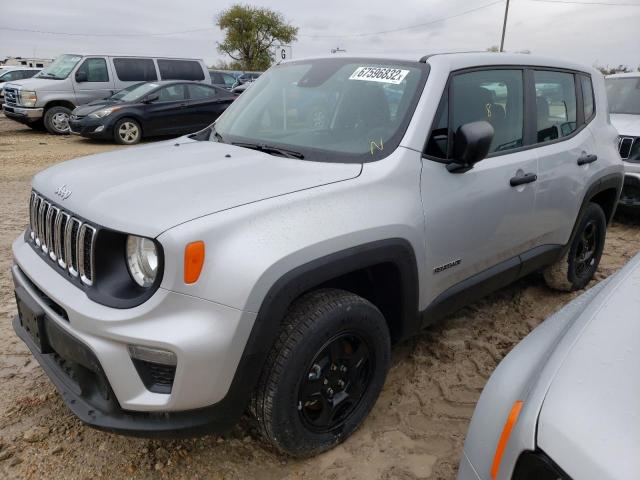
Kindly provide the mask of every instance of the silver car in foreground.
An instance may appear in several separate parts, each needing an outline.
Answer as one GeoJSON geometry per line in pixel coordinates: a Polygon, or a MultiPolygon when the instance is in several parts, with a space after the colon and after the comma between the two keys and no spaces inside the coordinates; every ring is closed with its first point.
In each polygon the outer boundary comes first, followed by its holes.
{"type": "Polygon", "coordinates": [[[509,353],[494,372],[481,395],[470,425],[458,474],[458,480],[479,479],[547,480],[566,479],[630,480],[640,478],[640,377],[637,372],[640,361],[640,320],[638,313],[640,306],[640,254],[614,276],[598,284],[546,320],[509,353]]]}

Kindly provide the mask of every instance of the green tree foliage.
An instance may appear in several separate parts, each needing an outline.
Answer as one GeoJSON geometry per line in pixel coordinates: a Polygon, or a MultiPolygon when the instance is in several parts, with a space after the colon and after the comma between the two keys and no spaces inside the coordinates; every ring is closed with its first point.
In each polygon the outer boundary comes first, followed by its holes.
{"type": "Polygon", "coordinates": [[[243,70],[265,70],[271,65],[272,61],[270,50],[273,45],[280,43],[289,44],[295,41],[299,28],[289,25],[281,14],[269,9],[236,4],[219,14],[217,18],[217,26],[226,32],[224,41],[218,44],[219,52],[228,55],[233,60],[232,64],[239,64],[243,70]]]}

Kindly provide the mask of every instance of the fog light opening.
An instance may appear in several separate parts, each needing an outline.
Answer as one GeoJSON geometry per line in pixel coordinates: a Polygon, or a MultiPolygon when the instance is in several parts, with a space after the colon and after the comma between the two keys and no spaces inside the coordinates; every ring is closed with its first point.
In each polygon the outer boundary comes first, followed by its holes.
{"type": "Polygon", "coordinates": [[[171,366],[177,366],[177,357],[174,353],[167,350],[136,345],[129,345],[129,350],[131,358],[137,360],[171,366]]]}

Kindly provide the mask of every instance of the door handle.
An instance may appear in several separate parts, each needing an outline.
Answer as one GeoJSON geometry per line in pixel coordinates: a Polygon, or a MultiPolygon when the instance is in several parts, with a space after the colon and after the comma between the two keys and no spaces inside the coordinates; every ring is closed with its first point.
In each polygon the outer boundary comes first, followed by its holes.
{"type": "Polygon", "coordinates": [[[515,176],[510,179],[510,185],[513,187],[519,186],[525,184],[535,182],[537,179],[537,175],[533,173],[529,173],[519,176],[515,176]]]}
{"type": "Polygon", "coordinates": [[[583,153],[581,157],[578,158],[577,163],[580,166],[588,164],[595,162],[598,158],[597,155],[593,154],[589,154],[583,153]]]}

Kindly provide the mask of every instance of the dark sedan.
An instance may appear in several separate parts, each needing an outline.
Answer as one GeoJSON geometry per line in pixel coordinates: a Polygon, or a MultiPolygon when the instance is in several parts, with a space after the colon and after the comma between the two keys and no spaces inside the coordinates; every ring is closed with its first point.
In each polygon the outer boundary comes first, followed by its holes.
{"type": "Polygon", "coordinates": [[[197,82],[175,81],[158,81],[135,84],[105,99],[78,107],[72,113],[69,123],[71,132],[89,138],[112,139],[121,144],[136,144],[144,137],[159,136],[177,136],[194,132],[211,124],[237,97],[222,89],[197,82]]]}

